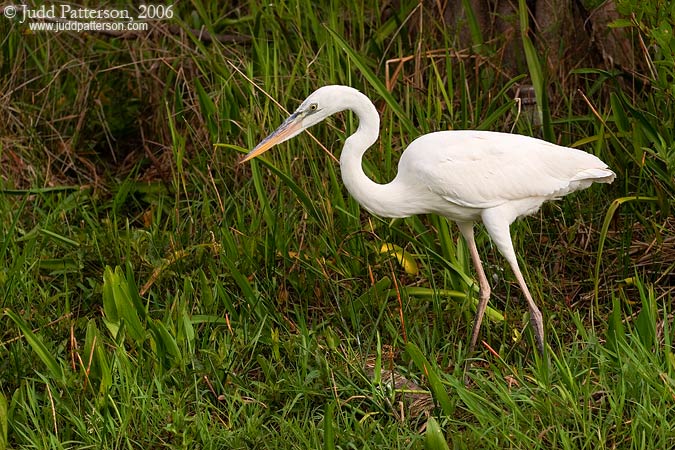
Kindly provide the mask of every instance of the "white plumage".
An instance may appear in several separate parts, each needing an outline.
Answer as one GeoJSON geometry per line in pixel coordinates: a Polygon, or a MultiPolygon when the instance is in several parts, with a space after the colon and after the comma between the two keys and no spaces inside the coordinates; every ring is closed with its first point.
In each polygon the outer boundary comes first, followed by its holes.
{"type": "Polygon", "coordinates": [[[531,296],[520,271],[512,244],[509,226],[515,219],[536,212],[545,201],[559,198],[572,192],[589,187],[594,182],[611,183],[616,175],[599,158],[580,150],[560,146],[527,136],[495,132],[466,130],[437,132],[424,135],[414,140],[401,156],[396,177],[388,184],[375,183],[366,176],[362,167],[363,153],[377,141],[379,133],[379,116],[372,102],[358,90],[345,86],[325,86],[312,93],[288,119],[244,158],[242,162],[252,159],[277,144],[289,139],[336,112],[350,109],[359,117],[358,130],[346,139],[340,160],[342,178],[350,194],[368,211],[381,217],[406,217],[417,214],[434,213],[455,221],[467,243],[476,269],[480,287],[480,296],[470,347],[475,347],[483,315],[491,292],[476,247],[473,232],[473,222],[482,221],[495,244],[511,266],[528,302],[535,336],[539,350],[544,351],[543,318],[531,296]]]}

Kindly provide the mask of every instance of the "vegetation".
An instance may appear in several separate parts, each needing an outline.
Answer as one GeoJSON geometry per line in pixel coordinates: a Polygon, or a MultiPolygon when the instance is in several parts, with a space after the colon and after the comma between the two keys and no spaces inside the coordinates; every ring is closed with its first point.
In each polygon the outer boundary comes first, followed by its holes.
{"type": "Polygon", "coordinates": [[[635,52],[650,68],[639,76],[610,67],[578,68],[563,81],[550,76],[521,0],[519,41],[526,55],[519,75],[509,77],[493,63],[502,43],[481,39],[481,28],[468,21],[474,46],[458,48],[456,35],[429,4],[404,1],[378,9],[358,3],[293,1],[241,5],[224,10],[215,2],[177,3],[172,19],[152,22],[150,31],[127,35],[28,32],[25,23],[0,19],[0,230],[0,448],[501,448],[670,448],[675,446],[675,362],[673,338],[675,128],[673,15],[662,2],[617,1],[623,18],[613,24],[633,34],[635,52]],[[482,229],[476,237],[494,290],[478,353],[466,354],[477,291],[467,251],[454,226],[435,216],[384,221],[364,213],[343,188],[334,155],[357,123],[348,113],[311,130],[318,143],[307,134],[247,165],[237,165],[238,158],[276,127],[316,86],[334,83],[353,85],[374,99],[382,115],[381,137],[364,164],[376,180],[392,179],[401,149],[419,134],[440,129],[477,128],[539,135],[595,153],[619,174],[613,186],[597,186],[544,207],[540,213],[512,226],[528,283],[545,316],[549,353],[542,359],[533,349],[526,310],[514,279],[482,229]],[[532,84],[542,107],[540,125],[513,97],[520,84],[532,84]]]}

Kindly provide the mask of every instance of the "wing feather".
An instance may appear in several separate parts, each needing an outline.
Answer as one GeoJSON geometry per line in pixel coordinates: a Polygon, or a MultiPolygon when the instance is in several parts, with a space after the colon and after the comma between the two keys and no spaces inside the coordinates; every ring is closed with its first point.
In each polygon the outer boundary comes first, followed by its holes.
{"type": "Polygon", "coordinates": [[[399,164],[399,173],[422,186],[451,203],[470,208],[489,208],[508,202],[531,198],[551,199],[563,196],[575,190],[587,187],[594,181],[611,182],[615,174],[598,158],[580,150],[564,147],[526,136],[503,133],[467,130],[439,132],[422,136],[413,142],[404,153],[399,164]]]}

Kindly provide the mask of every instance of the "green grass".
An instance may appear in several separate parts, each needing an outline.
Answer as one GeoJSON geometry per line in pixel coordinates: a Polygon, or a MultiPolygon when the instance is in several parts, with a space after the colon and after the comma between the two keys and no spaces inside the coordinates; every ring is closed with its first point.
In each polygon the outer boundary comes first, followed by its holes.
{"type": "MultiPolygon", "coordinates": [[[[237,12],[198,2],[177,7],[176,25],[253,37],[244,43],[210,43],[170,34],[124,41],[96,35],[26,35],[4,18],[0,82],[2,115],[0,145],[0,448],[431,448],[567,448],[669,448],[674,445],[675,375],[672,322],[673,184],[672,119],[675,113],[666,72],[652,91],[630,93],[615,74],[596,70],[578,71],[574,82],[598,113],[578,107],[578,93],[554,82],[550,126],[557,140],[585,148],[608,162],[620,176],[613,186],[597,186],[543,208],[539,214],[512,226],[515,245],[531,290],[543,310],[550,353],[544,361],[534,352],[525,306],[514,278],[481,229],[476,238],[493,287],[491,319],[485,321],[479,352],[466,355],[476,293],[468,253],[455,227],[435,216],[384,221],[365,214],[343,188],[337,163],[307,134],[244,166],[236,160],[283,121],[286,114],[272,99],[291,111],[317,86],[333,83],[351,84],[372,97],[382,114],[381,140],[367,155],[366,170],[379,181],[392,179],[400,150],[420,133],[447,128],[472,128],[535,133],[513,103],[511,86],[531,75],[536,54],[531,42],[524,72],[513,80],[449,50],[456,41],[430,10],[423,11],[431,26],[422,35],[413,31],[415,1],[386,17],[355,2],[324,7],[298,0],[279,4],[248,5],[237,12]],[[389,92],[385,87],[384,60],[413,54],[419,43],[424,50],[442,50],[416,68],[412,60],[389,92]],[[380,250],[385,243],[399,246],[418,271],[406,271],[393,253],[380,250]]],[[[344,137],[357,128],[356,119],[346,113],[310,130],[329,151],[338,156],[344,137]]],[[[472,35],[484,56],[491,50],[473,23],[472,35]]],[[[666,55],[651,55],[664,73],[666,55]]]]}

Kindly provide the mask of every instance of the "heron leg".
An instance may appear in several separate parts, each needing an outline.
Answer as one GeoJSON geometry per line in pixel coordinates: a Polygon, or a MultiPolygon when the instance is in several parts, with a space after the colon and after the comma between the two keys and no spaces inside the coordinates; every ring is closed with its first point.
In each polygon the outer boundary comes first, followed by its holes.
{"type": "Polygon", "coordinates": [[[540,310],[539,310],[532,297],[524,280],[517,263],[514,258],[513,262],[511,264],[512,269],[520,286],[524,293],[530,310],[530,319],[534,332],[537,346],[540,354],[544,355],[544,340],[543,317],[540,310]]]}
{"type": "Polygon", "coordinates": [[[515,218],[510,218],[508,213],[495,208],[483,211],[482,218],[485,226],[493,241],[509,264],[525,296],[530,312],[530,319],[539,352],[544,355],[544,339],[543,318],[541,312],[535,303],[526,284],[519,267],[513,245],[510,233],[510,225],[515,218]]]}
{"type": "Polygon", "coordinates": [[[490,297],[491,291],[487,278],[483,269],[474,238],[473,222],[457,222],[459,229],[468,245],[471,258],[476,270],[480,287],[479,296],[479,301],[477,306],[469,349],[469,353],[472,353],[476,345],[483,317],[490,297]]]}

